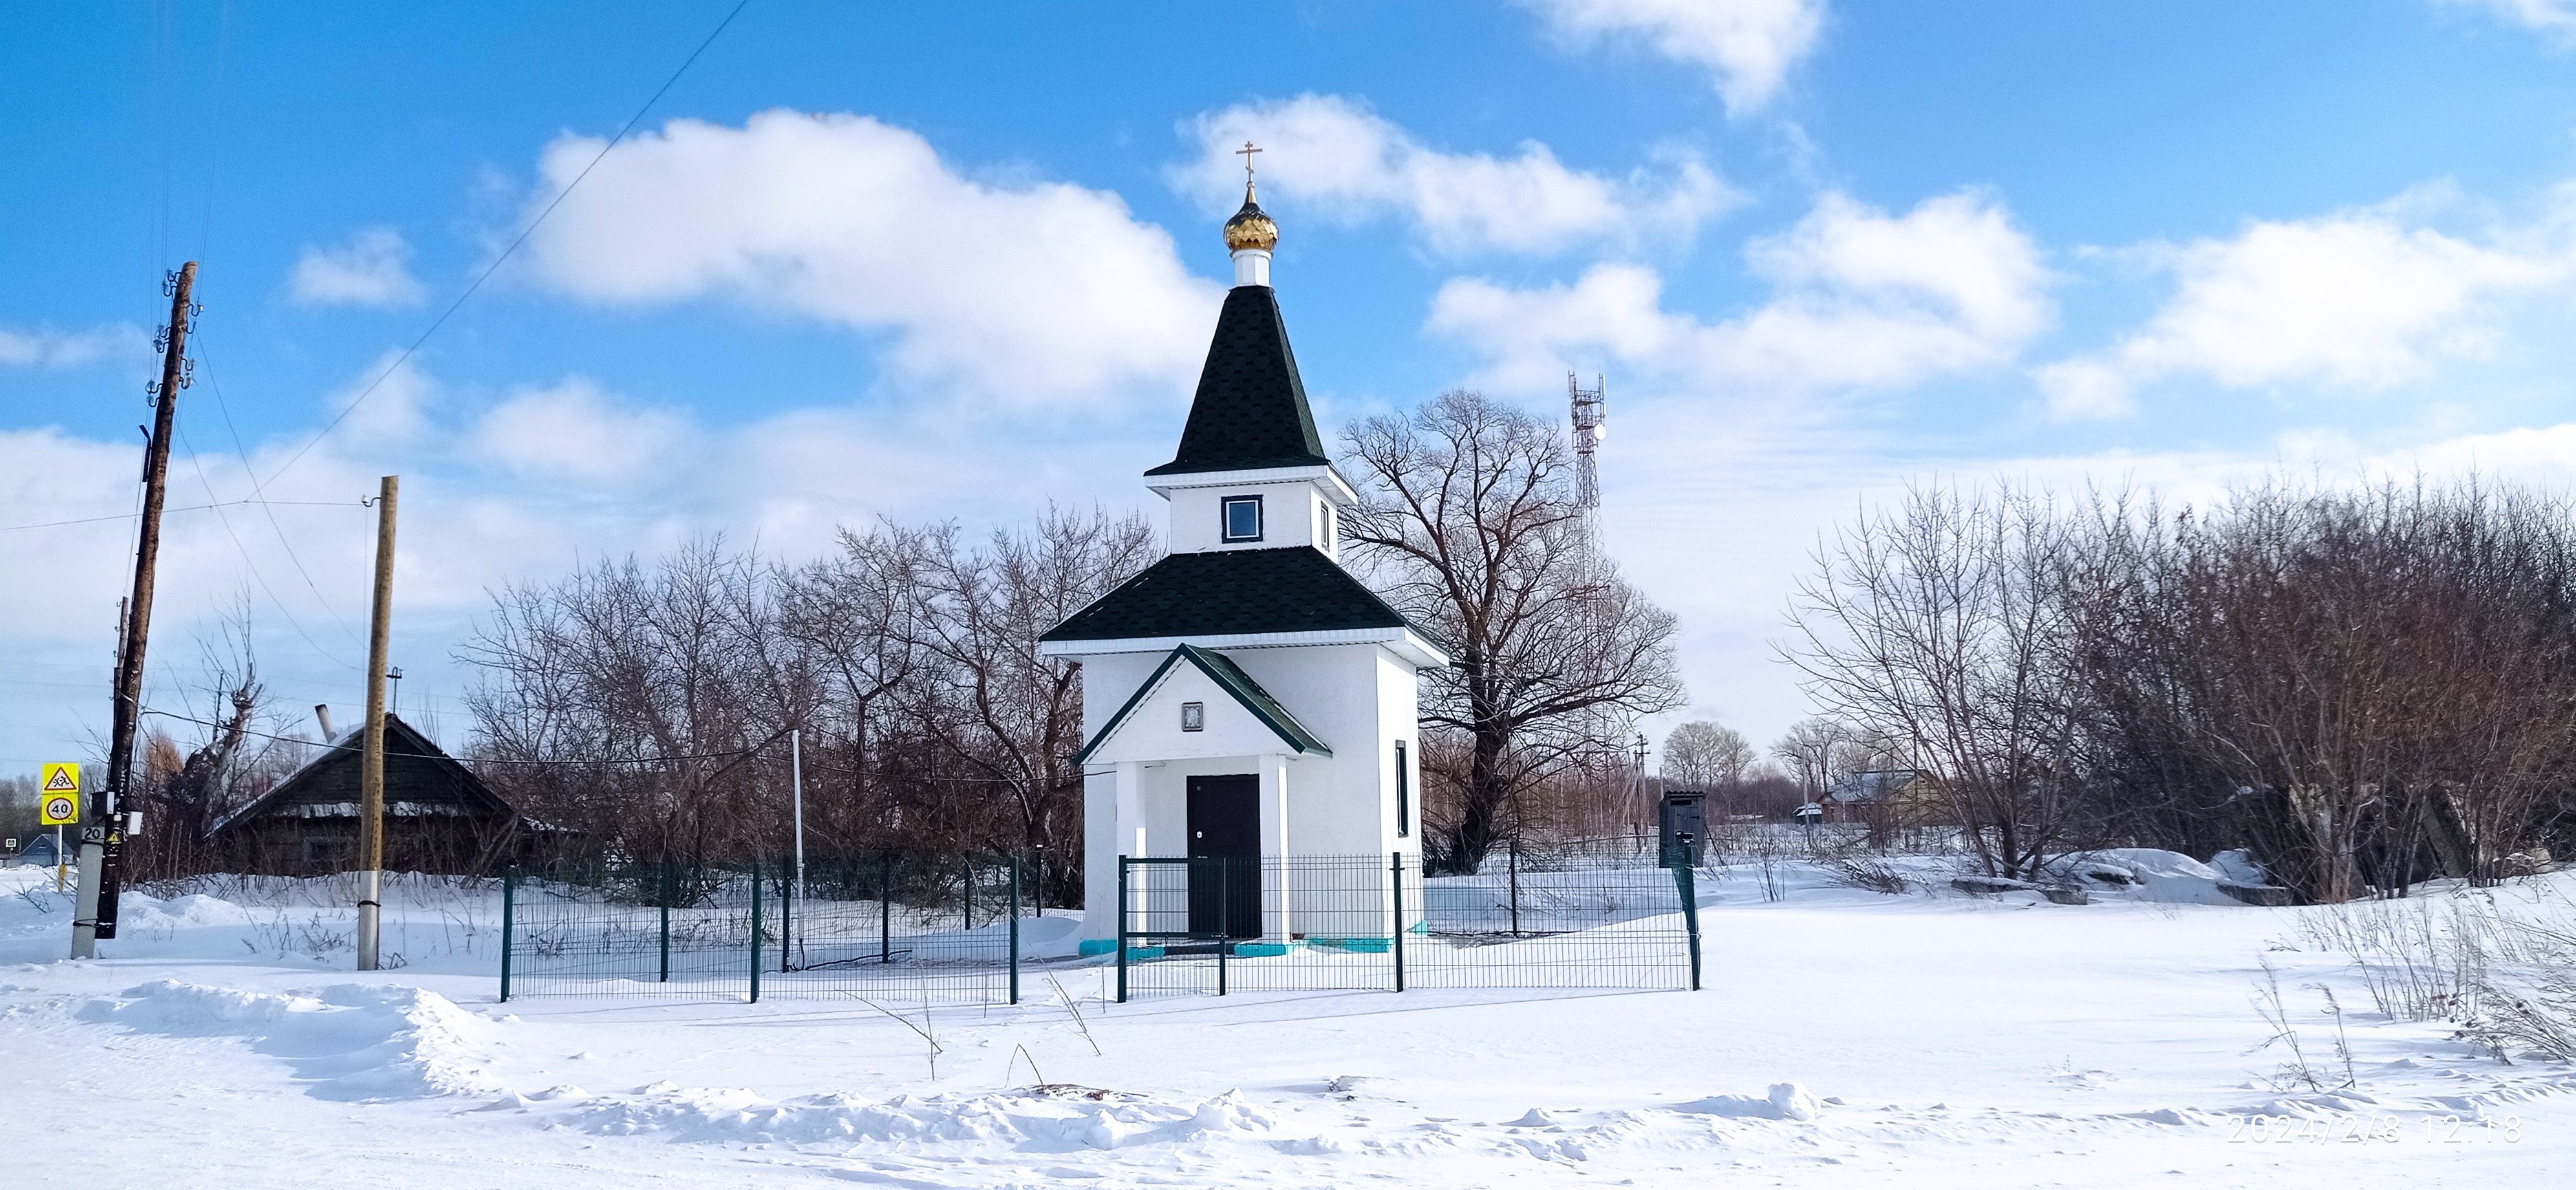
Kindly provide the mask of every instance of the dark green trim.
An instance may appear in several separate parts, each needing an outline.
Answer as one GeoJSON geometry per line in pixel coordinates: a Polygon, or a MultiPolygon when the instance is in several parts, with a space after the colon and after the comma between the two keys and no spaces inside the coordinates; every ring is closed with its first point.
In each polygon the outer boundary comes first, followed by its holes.
{"type": "Polygon", "coordinates": [[[1189,661],[1299,754],[1332,755],[1332,751],[1230,659],[1219,653],[1182,643],[1174,649],[1076,756],[1076,764],[1086,763],[1160,685],[1170,670],[1184,659],[1189,661]]]}

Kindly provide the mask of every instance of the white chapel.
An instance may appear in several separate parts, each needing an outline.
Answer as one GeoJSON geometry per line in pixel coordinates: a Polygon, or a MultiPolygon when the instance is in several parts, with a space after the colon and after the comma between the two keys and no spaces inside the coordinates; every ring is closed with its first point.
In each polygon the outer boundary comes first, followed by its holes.
{"type": "Polygon", "coordinates": [[[1043,653],[1080,661],[1084,673],[1086,953],[1114,950],[1119,933],[1121,858],[1221,856],[1227,859],[1226,938],[1302,938],[1296,857],[1375,857],[1419,869],[1417,670],[1449,664],[1443,651],[1340,564],[1339,522],[1358,497],[1324,453],[1269,278],[1278,227],[1258,206],[1249,180],[1244,205],[1224,227],[1235,270],[1174,459],[1145,472],[1149,488],[1169,502],[1168,556],[1043,635],[1043,653]]]}

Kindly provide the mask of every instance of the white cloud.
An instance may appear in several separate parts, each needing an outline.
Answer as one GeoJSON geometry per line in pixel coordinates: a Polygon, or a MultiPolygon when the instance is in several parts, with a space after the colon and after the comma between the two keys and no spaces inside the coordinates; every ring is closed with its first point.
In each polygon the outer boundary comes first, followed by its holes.
{"type": "Polygon", "coordinates": [[[307,245],[290,276],[290,293],[297,302],[313,305],[408,306],[421,300],[424,287],[406,268],[410,250],[399,232],[386,226],[360,229],[347,244],[329,248],[307,245]]]}
{"type": "Polygon", "coordinates": [[[1488,358],[1478,382],[1508,389],[1545,387],[1571,367],[1586,371],[1610,361],[1649,376],[1692,376],[1712,386],[1791,392],[1899,386],[1933,375],[1988,367],[2008,361],[2054,318],[2046,271],[2034,246],[1999,203],[1980,193],[1961,192],[1928,200],[1897,217],[1831,193],[1789,231],[1750,243],[1745,254],[1752,272],[1771,283],[1775,296],[1752,312],[1714,324],[1662,310],[1658,274],[1635,264],[1598,264],[1571,285],[1516,290],[1478,279],[1454,279],[1441,289],[1428,322],[1430,332],[1464,342],[1488,358]]]}
{"type": "Polygon", "coordinates": [[[1243,164],[1236,151],[1247,140],[1259,144],[1262,189],[1328,219],[1351,222],[1392,214],[1412,220],[1435,250],[1453,254],[1489,249],[1538,254],[1586,243],[1632,244],[1648,238],[1686,239],[1701,223],[1742,200],[1694,158],[1681,157],[1619,178],[1567,168],[1544,144],[1525,142],[1516,157],[1445,152],[1425,146],[1404,129],[1349,98],[1310,94],[1289,100],[1242,104],[1199,116],[1184,126],[1184,135],[1198,143],[1198,155],[1172,170],[1173,183],[1212,211],[1231,211],[1242,200],[1243,164]]]}
{"type": "MultiPolygon", "coordinates": [[[[756,114],[740,129],[683,119],[619,145],[528,240],[524,262],[540,283],[587,299],[623,303],[663,302],[713,294],[891,336],[888,369],[906,379],[954,385],[960,394],[1020,407],[1133,398],[1140,387],[1177,395],[1195,373],[1220,290],[1184,269],[1167,232],[1134,219],[1118,195],[1062,183],[987,184],[955,173],[918,134],[865,117],[780,111],[756,114]]],[[[549,188],[530,202],[541,206],[601,150],[598,138],[566,136],[547,146],[540,166],[549,188]]],[[[1208,229],[1208,258],[1223,263],[1214,228],[1208,229]]]]}
{"type": "Polygon", "coordinates": [[[417,357],[405,358],[398,349],[389,349],[325,400],[334,417],[346,413],[336,432],[355,441],[375,445],[400,442],[412,438],[427,427],[429,408],[440,397],[439,386],[422,370],[417,357]]]}
{"type": "Polygon", "coordinates": [[[1581,44],[1603,39],[1636,38],[1666,58],[1705,67],[1712,72],[1730,112],[1741,114],[1762,108],[1778,93],[1794,65],[1813,49],[1823,22],[1824,0],[1521,0],[1541,13],[1556,34],[1581,44]]]}
{"type": "Polygon", "coordinates": [[[2479,8],[2530,28],[2558,34],[2576,36],[2576,0],[2443,0],[2447,5],[2479,8]]]}
{"type": "Polygon", "coordinates": [[[135,362],[148,362],[149,340],[141,329],[131,324],[108,324],[84,331],[63,331],[48,327],[23,330],[0,327],[0,364],[55,369],[78,367],[117,355],[135,362]]]}
{"type": "Polygon", "coordinates": [[[689,419],[674,411],[624,406],[589,378],[576,376],[550,388],[525,390],[485,412],[474,432],[474,446],[486,458],[516,473],[598,486],[620,486],[649,478],[689,430],[689,419]]]}
{"type": "Polygon", "coordinates": [[[2176,278],[2176,293],[2143,327],[2102,352],[2048,364],[2036,371],[2052,416],[2062,419],[2115,416],[2133,412],[2137,388],[2173,377],[2201,377],[2232,389],[2307,382],[2356,389],[2382,388],[2422,375],[2432,357],[2480,353],[2490,337],[2481,323],[2488,297],[2549,282],[2565,272],[2564,263],[2545,252],[2481,246],[2405,221],[2404,201],[2384,207],[2344,212],[2310,220],[2255,222],[2234,238],[2145,246],[2133,254],[2176,278]]]}

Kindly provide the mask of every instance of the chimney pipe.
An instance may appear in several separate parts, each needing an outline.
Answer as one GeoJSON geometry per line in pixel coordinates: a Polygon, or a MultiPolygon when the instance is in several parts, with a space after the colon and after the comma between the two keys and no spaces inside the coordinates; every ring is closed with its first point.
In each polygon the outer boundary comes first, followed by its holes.
{"type": "Polygon", "coordinates": [[[323,743],[328,744],[336,737],[328,704],[316,704],[314,709],[323,737],[323,743]]]}

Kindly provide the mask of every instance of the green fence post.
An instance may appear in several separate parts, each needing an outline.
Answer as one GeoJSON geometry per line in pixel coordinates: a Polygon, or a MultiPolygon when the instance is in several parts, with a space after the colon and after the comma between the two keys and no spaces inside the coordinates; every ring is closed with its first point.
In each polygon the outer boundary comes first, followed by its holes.
{"type": "MultiPolygon", "coordinates": [[[[780,974],[789,972],[794,946],[794,936],[792,920],[796,907],[793,902],[793,881],[783,881],[782,890],[779,896],[779,919],[781,927],[781,944],[779,950],[780,974]]],[[[783,876],[793,868],[781,868],[783,876]]]]}
{"type": "Polygon", "coordinates": [[[1685,852],[1672,869],[1687,928],[1691,991],[1701,990],[1702,976],[1702,949],[1700,927],[1696,909],[1695,876],[1685,852]]]}
{"type": "Polygon", "coordinates": [[[659,947],[660,967],[660,982],[668,983],[670,974],[670,916],[672,904],[676,894],[676,882],[673,867],[666,859],[660,866],[659,894],[660,910],[660,943],[659,947]]]}
{"type": "Polygon", "coordinates": [[[890,963],[891,903],[894,868],[893,856],[890,851],[881,858],[881,878],[878,890],[880,903],[880,964],[890,963]]]}
{"type": "Polygon", "coordinates": [[[1125,1003],[1128,997],[1129,875],[1131,860],[1122,855],[1119,860],[1117,966],[1116,1003],[1125,1003]]]}
{"type": "Polygon", "coordinates": [[[1218,900],[1216,920],[1218,924],[1218,996],[1227,995],[1228,955],[1232,947],[1230,908],[1229,870],[1230,859],[1216,856],[1218,900]]]}
{"type": "Polygon", "coordinates": [[[760,865],[754,860],[750,866],[750,972],[749,1001],[756,1004],[759,998],[760,950],[762,925],[761,910],[760,865]]]}
{"type": "Polygon", "coordinates": [[[1020,955],[1020,922],[1021,874],[1019,858],[1009,857],[1010,902],[1008,1003],[1015,1005],[1019,1002],[1020,955]]]}
{"type": "Polygon", "coordinates": [[[972,900],[974,893],[974,882],[973,863],[970,858],[966,863],[964,872],[963,929],[972,932],[972,900]]]}
{"type": "Polygon", "coordinates": [[[1400,993],[1405,990],[1404,940],[1409,925],[1405,920],[1403,880],[1403,852],[1392,852],[1390,869],[1394,899],[1392,950],[1394,965],[1395,991],[1400,993]]]}
{"type": "Polygon", "coordinates": [[[518,870],[514,867],[505,871],[503,886],[501,955],[500,960],[500,1001],[506,1003],[510,996],[511,980],[511,954],[514,943],[514,893],[518,870]]]}

